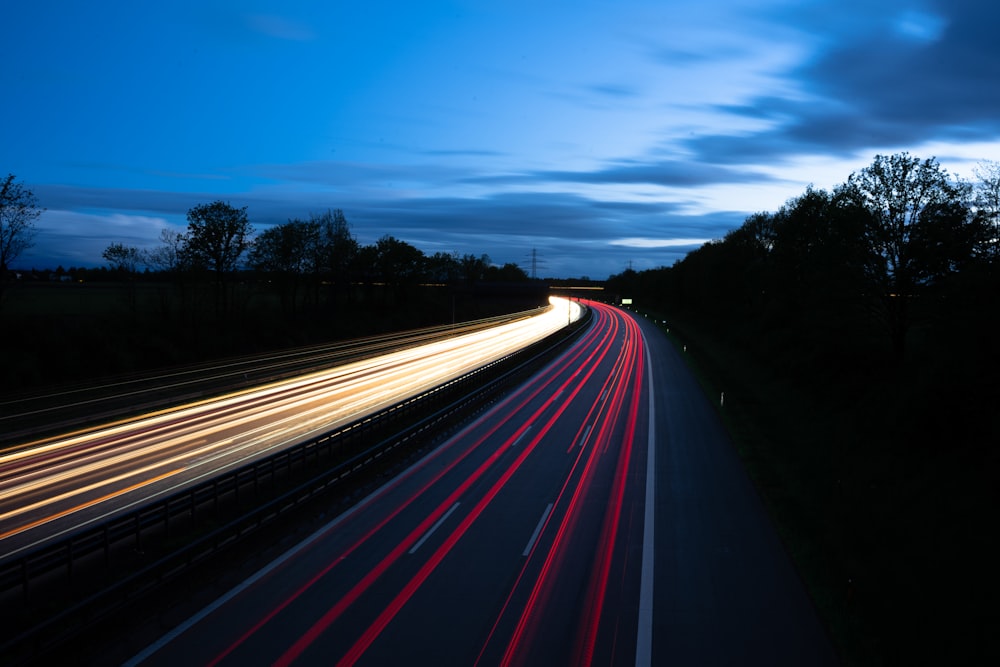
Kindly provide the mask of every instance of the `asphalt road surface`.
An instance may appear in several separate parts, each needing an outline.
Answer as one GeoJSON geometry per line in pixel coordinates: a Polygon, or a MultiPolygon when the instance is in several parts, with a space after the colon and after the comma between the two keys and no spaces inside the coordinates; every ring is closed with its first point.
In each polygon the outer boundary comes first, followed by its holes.
{"type": "Polygon", "coordinates": [[[800,665],[835,664],[835,657],[800,582],[715,412],[664,335],[650,322],[614,308],[592,302],[596,317],[582,339],[542,372],[415,465],[139,653],[128,664],[588,665],[800,665]]]}
{"type": "Polygon", "coordinates": [[[553,307],[546,312],[489,328],[347,364],[230,395],[144,416],[117,425],[27,445],[0,454],[0,558],[11,558],[81,528],[174,493],[213,476],[344,425],[469,372],[559,330],[578,315],[579,307],[563,299],[553,299],[553,307]]]}

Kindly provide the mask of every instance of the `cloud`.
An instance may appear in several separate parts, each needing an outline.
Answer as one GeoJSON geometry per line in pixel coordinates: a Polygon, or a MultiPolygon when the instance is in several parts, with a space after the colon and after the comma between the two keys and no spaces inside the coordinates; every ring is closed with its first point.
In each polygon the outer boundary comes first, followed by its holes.
{"type": "Polygon", "coordinates": [[[156,247],[162,227],[185,230],[187,210],[194,205],[221,199],[235,206],[246,206],[251,224],[259,231],[292,218],[304,219],[333,207],[343,209],[354,234],[362,244],[371,244],[387,234],[414,245],[426,253],[488,254],[498,264],[513,262],[528,270],[533,251],[544,260],[538,273],[545,276],[589,276],[600,280],[631,265],[638,270],[672,264],[701,239],[718,238],[743,220],[744,213],[728,212],[698,215],[684,214],[682,203],[662,200],[638,201],[599,200],[568,192],[498,192],[476,196],[377,196],[320,189],[270,188],[244,193],[219,194],[54,186],[37,187],[40,199],[48,208],[40,222],[36,248],[19,263],[23,266],[101,266],[100,253],[113,241],[144,248],[156,247]]]}
{"type": "Polygon", "coordinates": [[[672,159],[660,160],[653,158],[647,161],[639,160],[621,160],[606,167],[585,171],[541,170],[522,173],[467,177],[466,182],[497,185],[504,184],[510,185],[536,183],[631,184],[641,184],[671,187],[689,187],[727,183],[773,182],[774,177],[753,168],[736,168],[719,164],[709,164],[710,160],[704,162],[672,159]]]}
{"type": "Polygon", "coordinates": [[[635,248],[647,249],[664,248],[694,248],[710,241],[712,239],[683,239],[673,238],[669,239],[651,238],[641,238],[633,237],[631,238],[624,238],[610,241],[611,245],[635,248]]]}
{"type": "Polygon", "coordinates": [[[36,233],[33,246],[24,253],[15,264],[20,268],[53,269],[60,265],[65,268],[99,266],[104,264],[101,254],[113,242],[144,249],[155,247],[162,229],[173,227],[168,220],[162,217],[129,214],[120,212],[98,213],[85,213],[69,210],[45,210],[36,223],[36,233]]]}
{"type": "Polygon", "coordinates": [[[431,156],[458,157],[502,157],[508,155],[502,151],[482,149],[443,150],[427,150],[422,152],[423,155],[431,156]]]}
{"type": "Polygon", "coordinates": [[[144,189],[104,188],[62,185],[42,184],[34,187],[40,204],[46,208],[58,211],[112,210],[155,213],[184,216],[189,209],[196,204],[217,200],[219,196],[206,193],[190,193],[144,189]]]}
{"type": "Polygon", "coordinates": [[[761,130],[737,134],[703,133],[678,142],[698,162],[728,165],[761,163],[774,164],[802,155],[848,156],[889,147],[913,147],[936,140],[987,141],[1000,134],[1000,86],[995,85],[1000,66],[1000,51],[996,47],[993,27],[1000,21],[1000,7],[971,0],[961,0],[929,10],[917,10],[899,3],[878,4],[850,2],[836,10],[849,16],[861,11],[867,20],[847,22],[814,6],[793,9],[784,19],[811,33],[816,52],[784,75],[793,93],[759,95],[739,104],[719,105],[714,108],[733,117],[767,121],[768,125],[761,130]]]}
{"type": "Polygon", "coordinates": [[[616,83],[606,83],[587,86],[587,90],[593,93],[604,96],[616,98],[635,98],[639,96],[638,90],[634,87],[616,83]]]}
{"type": "Polygon", "coordinates": [[[316,37],[315,32],[306,24],[286,17],[269,14],[249,14],[245,16],[246,25],[252,30],[261,34],[278,39],[293,41],[313,41],[316,37]]]}
{"type": "Polygon", "coordinates": [[[416,246],[425,252],[487,253],[497,263],[515,262],[525,268],[532,251],[537,251],[545,263],[545,276],[578,276],[584,273],[598,280],[622,271],[631,263],[638,270],[673,264],[704,238],[719,238],[743,220],[745,213],[729,212],[698,215],[681,215],[676,204],[665,202],[638,203],[634,202],[594,201],[574,194],[532,193],[519,192],[476,198],[448,198],[401,200],[384,206],[368,203],[354,212],[345,206],[345,213],[360,241],[369,243],[382,234],[391,234],[416,246]],[[664,242],[656,244],[622,243],[623,239],[657,238],[664,242]]]}
{"type": "Polygon", "coordinates": [[[933,42],[938,40],[946,26],[946,21],[941,17],[933,13],[912,9],[907,9],[900,15],[895,24],[896,31],[902,36],[922,42],[933,42]]]}

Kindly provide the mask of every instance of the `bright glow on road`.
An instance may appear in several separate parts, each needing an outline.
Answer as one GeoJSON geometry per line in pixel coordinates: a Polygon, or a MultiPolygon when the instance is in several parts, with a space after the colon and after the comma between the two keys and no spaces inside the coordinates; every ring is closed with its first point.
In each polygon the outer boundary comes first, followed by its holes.
{"type": "MultiPolygon", "coordinates": [[[[130,504],[170,492],[186,483],[244,463],[253,458],[309,438],[447,382],[542,339],[581,317],[580,304],[553,296],[550,308],[535,316],[284,381],[136,419],[120,425],[0,456],[0,545],[16,535],[68,517],[79,509],[102,509],[76,519],[74,525],[84,525],[107,517],[128,499],[130,504]]],[[[16,545],[19,551],[45,538],[37,535],[34,543],[16,545]]]]}

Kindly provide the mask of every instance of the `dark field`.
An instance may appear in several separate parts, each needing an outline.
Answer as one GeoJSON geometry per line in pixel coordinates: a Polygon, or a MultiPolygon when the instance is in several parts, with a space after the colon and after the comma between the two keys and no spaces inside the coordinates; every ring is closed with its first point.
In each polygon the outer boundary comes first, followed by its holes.
{"type": "Polygon", "coordinates": [[[110,282],[39,282],[14,284],[5,289],[0,307],[0,344],[6,355],[0,371],[1,395],[14,395],[70,383],[91,383],[106,378],[215,359],[469,320],[528,309],[547,303],[544,287],[520,285],[466,287],[424,286],[389,288],[379,285],[353,285],[348,289],[316,288],[299,290],[292,300],[263,281],[230,284],[225,313],[220,315],[212,285],[152,281],[129,284],[110,282]]]}

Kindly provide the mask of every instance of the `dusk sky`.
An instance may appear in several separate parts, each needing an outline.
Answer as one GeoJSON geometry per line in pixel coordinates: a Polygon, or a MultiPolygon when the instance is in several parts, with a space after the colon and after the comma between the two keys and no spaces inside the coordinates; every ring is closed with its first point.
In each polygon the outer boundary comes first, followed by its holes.
{"type": "Polygon", "coordinates": [[[773,211],[810,185],[829,189],[882,154],[906,150],[919,157],[935,157],[951,173],[970,178],[977,161],[1000,159],[1000,4],[983,0],[911,1],[883,0],[587,0],[255,1],[87,2],[38,0],[6,4],[0,24],[0,178],[10,172],[34,191],[45,211],[37,224],[36,245],[16,263],[23,269],[102,265],[101,251],[113,242],[154,248],[164,226],[184,231],[188,208],[219,199],[246,208],[255,230],[329,209],[342,208],[358,241],[368,245],[387,233],[426,252],[488,254],[496,264],[517,263],[530,273],[532,249],[538,250],[538,276],[603,278],[625,270],[668,266],[704,241],[721,237],[755,211],[773,211]]]}

